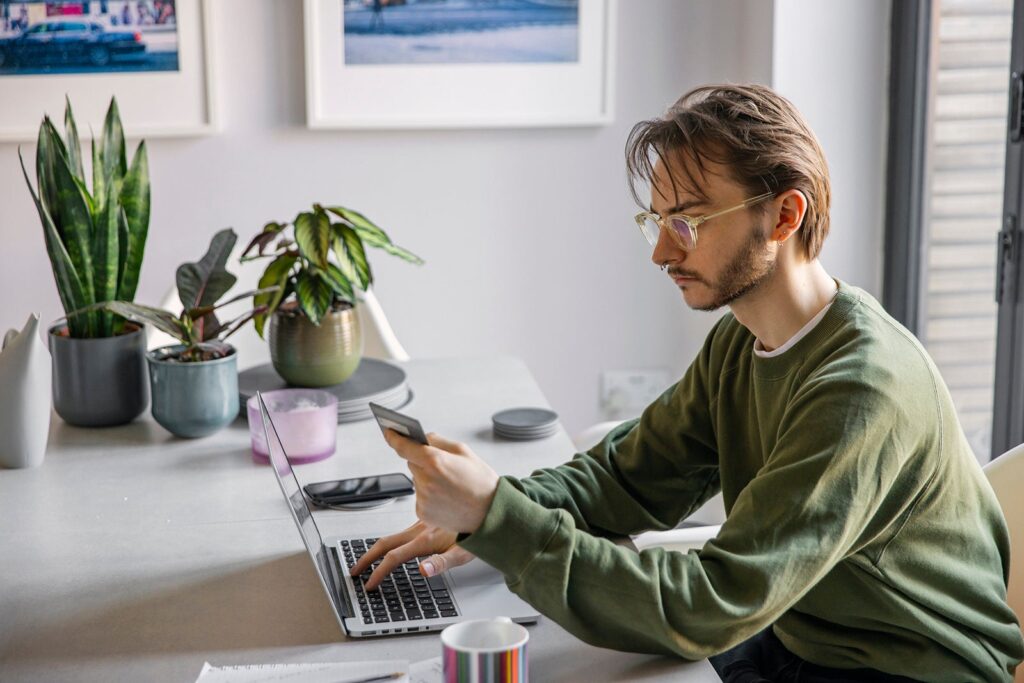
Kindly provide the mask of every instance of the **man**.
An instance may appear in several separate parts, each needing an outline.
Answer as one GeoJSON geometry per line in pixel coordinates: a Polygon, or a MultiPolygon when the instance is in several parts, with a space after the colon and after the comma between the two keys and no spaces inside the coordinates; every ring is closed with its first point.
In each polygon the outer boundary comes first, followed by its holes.
{"type": "Polygon", "coordinates": [[[636,218],[653,247],[652,261],[668,273],[690,307],[708,311],[728,306],[683,378],[634,420],[612,431],[600,444],[561,467],[539,471],[524,480],[498,476],[465,446],[432,434],[427,447],[388,431],[387,441],[408,463],[416,481],[418,525],[379,541],[352,571],[358,575],[382,557],[367,586],[374,587],[397,563],[434,553],[420,568],[428,574],[477,556],[503,572],[511,589],[572,633],[602,647],[710,658],[725,680],[1010,681],[1024,648],[1016,617],[1006,603],[1009,541],[1001,510],[959,427],[952,401],[937,370],[919,343],[866,292],[828,276],[817,258],[829,228],[830,187],[826,162],[815,136],[792,104],[764,86],[703,86],[683,96],[664,118],[636,125],[626,153],[631,180],[651,183],[651,205],[636,218]],[[599,536],[673,527],[721,490],[728,516],[719,534],[699,552],[631,551],[599,536]]]}

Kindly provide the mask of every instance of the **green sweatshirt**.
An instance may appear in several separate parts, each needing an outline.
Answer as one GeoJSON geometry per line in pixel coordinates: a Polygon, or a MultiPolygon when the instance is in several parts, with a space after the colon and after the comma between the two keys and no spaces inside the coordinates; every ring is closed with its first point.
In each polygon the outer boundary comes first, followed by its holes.
{"type": "Polygon", "coordinates": [[[703,658],[725,651],[770,625],[788,650],[815,664],[840,668],[868,667],[929,682],[1009,681],[1024,652],[1018,621],[1006,602],[1009,555],[1008,531],[1000,507],[960,428],[951,398],[934,364],[919,343],[864,291],[841,283],[835,300],[821,321],[786,353],[766,359],[753,354],[754,336],[730,314],[719,320],[684,377],[634,420],[612,431],[599,445],[557,468],[540,470],[527,479],[502,478],[483,524],[459,544],[503,572],[510,588],[543,613],[586,642],[615,649],[703,658]],[[719,534],[701,550],[684,553],[653,549],[637,553],[600,536],[672,528],[721,490],[728,517],[719,534]]]}

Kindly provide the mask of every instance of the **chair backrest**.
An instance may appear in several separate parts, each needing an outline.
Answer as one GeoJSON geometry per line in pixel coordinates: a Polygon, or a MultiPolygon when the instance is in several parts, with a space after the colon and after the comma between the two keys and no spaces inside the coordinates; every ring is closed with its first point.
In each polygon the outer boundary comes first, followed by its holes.
{"type": "MultiPolygon", "coordinates": [[[[409,360],[409,356],[393,331],[376,296],[371,289],[363,292],[356,308],[363,336],[363,356],[384,360],[404,361],[409,360]]],[[[251,323],[231,336],[228,341],[237,349],[239,370],[271,362],[268,341],[259,337],[251,323]]],[[[230,270],[239,277],[231,292],[243,292],[256,289],[263,270],[264,262],[254,262],[238,265],[241,248],[237,246],[229,258],[230,270]]],[[[218,317],[222,320],[228,320],[245,312],[251,305],[251,299],[246,299],[225,307],[218,317]]],[[[148,345],[150,349],[175,343],[170,336],[150,328],[148,345]]],[[[176,287],[172,287],[165,295],[160,305],[167,310],[178,312],[181,308],[176,287]]]]}
{"type": "MultiPolygon", "coordinates": [[[[1009,529],[1011,550],[1010,555],[1011,560],[1008,587],[1008,603],[1020,620],[1024,621],[1024,494],[1024,443],[1014,448],[986,464],[983,468],[1000,504],[1009,529]]],[[[1024,666],[1019,666],[1015,681],[1024,682],[1024,666]]]]}

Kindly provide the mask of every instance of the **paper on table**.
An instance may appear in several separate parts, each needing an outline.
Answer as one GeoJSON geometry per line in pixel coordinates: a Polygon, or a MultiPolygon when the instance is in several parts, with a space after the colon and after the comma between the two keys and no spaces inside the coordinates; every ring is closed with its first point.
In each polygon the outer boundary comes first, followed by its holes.
{"type": "Polygon", "coordinates": [[[721,525],[710,525],[679,528],[666,531],[656,531],[646,532],[632,537],[633,542],[638,550],[659,547],[667,550],[685,552],[691,549],[701,549],[707,541],[716,536],[721,529],[721,525]]]}
{"type": "Polygon", "coordinates": [[[441,683],[443,674],[442,662],[440,657],[436,657],[431,659],[419,661],[410,665],[409,670],[409,683],[441,683]]]}
{"type": "Polygon", "coordinates": [[[397,683],[409,683],[407,660],[391,661],[342,662],[302,664],[274,664],[215,667],[206,662],[195,683],[266,683],[284,681],[292,681],[304,683],[337,683],[396,672],[401,672],[406,675],[391,680],[397,683]]]}

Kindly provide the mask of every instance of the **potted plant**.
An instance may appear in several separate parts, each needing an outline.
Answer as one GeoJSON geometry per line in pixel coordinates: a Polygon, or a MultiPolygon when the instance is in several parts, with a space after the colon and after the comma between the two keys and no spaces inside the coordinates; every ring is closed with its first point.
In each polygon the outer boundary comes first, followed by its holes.
{"type": "Polygon", "coordinates": [[[88,190],[77,129],[69,100],[65,112],[66,144],[49,118],[45,116],[39,130],[36,157],[36,190],[32,186],[19,148],[22,171],[42,223],[44,238],[61,302],[68,317],[50,327],[48,336],[52,357],[52,388],[55,411],[67,422],[79,426],[106,426],[128,423],[144,411],[147,401],[144,355],[146,346],[144,329],[110,312],[90,307],[97,303],[114,300],[134,300],[150,219],[150,186],[145,140],[139,143],[129,167],[126,160],[124,136],[116,101],[112,99],[106,114],[102,134],[91,142],[92,190],[88,190]],[[89,307],[86,313],[70,314],[89,307]]]}
{"type": "Polygon", "coordinates": [[[237,278],[225,269],[225,265],[237,238],[233,230],[225,228],[214,236],[206,253],[199,262],[182,264],[176,271],[176,284],[183,310],[177,315],[161,309],[127,302],[111,301],[96,305],[140,324],[149,324],[179,340],[178,344],[158,348],[146,354],[150,372],[153,416],[159,424],[178,437],[199,437],[214,433],[231,422],[239,413],[239,397],[237,377],[237,357],[234,347],[224,341],[256,315],[265,312],[266,306],[259,306],[224,324],[217,319],[216,310],[244,298],[272,294],[277,288],[249,291],[219,302],[235,283],[237,278]]]}
{"type": "Polygon", "coordinates": [[[253,317],[256,330],[263,338],[266,322],[270,321],[269,343],[274,369],[290,384],[308,387],[329,386],[343,382],[358,368],[362,353],[362,338],[354,308],[359,292],[366,290],[374,280],[367,258],[365,244],[378,248],[409,262],[421,264],[423,259],[393,243],[385,232],[360,213],[340,206],[326,207],[314,203],[312,211],[300,212],[291,224],[270,222],[252,240],[242,254],[242,261],[263,258],[270,260],[259,282],[259,288],[278,287],[275,292],[255,294],[254,305],[265,307],[267,311],[253,317]]]}

